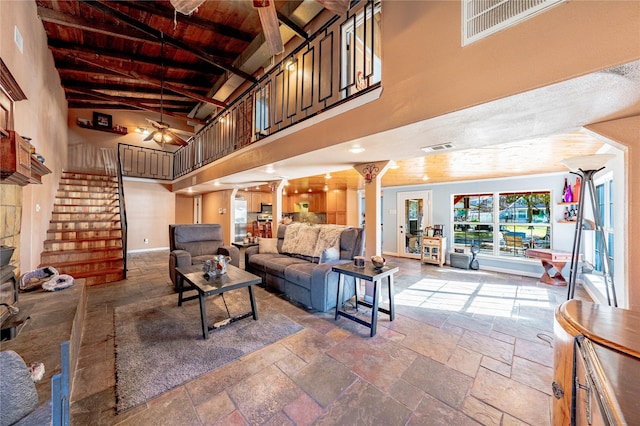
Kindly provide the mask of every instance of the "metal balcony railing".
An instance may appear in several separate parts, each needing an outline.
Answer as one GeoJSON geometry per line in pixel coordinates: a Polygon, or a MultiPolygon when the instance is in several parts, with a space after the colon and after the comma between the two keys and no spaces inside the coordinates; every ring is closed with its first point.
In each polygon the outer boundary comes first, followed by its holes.
{"type": "Polygon", "coordinates": [[[358,3],[347,12],[346,18],[335,16],[320,29],[233,101],[228,107],[218,113],[195,135],[187,146],[179,148],[174,153],[122,144],[118,147],[124,176],[168,180],[176,179],[291,126],[306,120],[367,92],[379,86],[381,79],[381,62],[379,54],[379,15],[382,6],[379,0],[367,0],[358,3]]]}

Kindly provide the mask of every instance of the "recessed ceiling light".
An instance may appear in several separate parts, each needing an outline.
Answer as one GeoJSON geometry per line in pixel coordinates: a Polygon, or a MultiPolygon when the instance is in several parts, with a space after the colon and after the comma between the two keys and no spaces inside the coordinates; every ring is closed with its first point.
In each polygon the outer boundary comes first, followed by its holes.
{"type": "Polygon", "coordinates": [[[390,160],[389,164],[389,168],[392,169],[398,169],[400,167],[394,160],[390,160]]]}
{"type": "Polygon", "coordinates": [[[326,192],[329,190],[328,185],[324,185],[323,190],[326,192]]]}
{"type": "Polygon", "coordinates": [[[297,188],[294,192],[295,193],[297,194],[298,192],[297,188]]]}
{"type": "Polygon", "coordinates": [[[309,187],[308,192],[312,192],[312,189],[310,188],[309,187]]]}
{"type": "Polygon", "coordinates": [[[272,165],[268,165],[266,168],[266,173],[271,174],[275,172],[275,171],[272,165]]]}
{"type": "Polygon", "coordinates": [[[426,181],[430,179],[428,175],[426,174],[424,174],[422,178],[423,181],[426,181]]]}
{"type": "Polygon", "coordinates": [[[326,173],[325,175],[325,179],[331,179],[331,177],[332,177],[330,173],[326,173]]]}
{"type": "Polygon", "coordinates": [[[354,146],[350,148],[349,147],[349,152],[354,153],[354,154],[361,153],[365,151],[365,149],[359,146],[354,146]]]}
{"type": "Polygon", "coordinates": [[[214,186],[219,186],[222,184],[217,180],[215,181],[214,182],[214,186]]]}

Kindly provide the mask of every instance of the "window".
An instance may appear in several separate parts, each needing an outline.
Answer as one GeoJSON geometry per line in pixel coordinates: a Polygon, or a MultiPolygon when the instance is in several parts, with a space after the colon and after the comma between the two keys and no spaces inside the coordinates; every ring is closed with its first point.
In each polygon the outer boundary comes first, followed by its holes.
{"type": "Polygon", "coordinates": [[[454,195],[453,206],[454,230],[454,244],[458,246],[470,247],[474,245],[478,246],[480,253],[513,257],[524,257],[527,248],[550,248],[551,234],[550,191],[543,192],[524,192],[462,195],[454,195]]]}
{"type": "MultiPolygon", "coordinates": [[[[602,183],[596,185],[596,204],[602,223],[604,234],[606,241],[607,251],[606,255],[609,259],[609,263],[611,266],[611,276],[613,276],[614,242],[614,230],[613,226],[614,222],[613,179],[609,178],[602,183]]],[[[594,263],[594,269],[602,274],[605,271],[603,263],[605,259],[602,252],[602,245],[601,236],[595,231],[595,240],[593,257],[594,263]]]]}
{"type": "Polygon", "coordinates": [[[381,32],[380,22],[381,4],[380,0],[366,3],[363,11],[353,16],[342,25],[341,57],[341,88],[346,90],[345,96],[349,96],[355,93],[381,81],[381,42],[380,38],[381,32]]]}

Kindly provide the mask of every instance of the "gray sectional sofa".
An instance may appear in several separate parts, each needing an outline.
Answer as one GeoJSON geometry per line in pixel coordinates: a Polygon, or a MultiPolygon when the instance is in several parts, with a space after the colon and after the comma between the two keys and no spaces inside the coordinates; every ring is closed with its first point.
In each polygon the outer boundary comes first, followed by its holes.
{"type": "MultiPolygon", "coordinates": [[[[336,307],[338,274],[330,270],[334,264],[352,262],[354,257],[363,255],[364,243],[363,229],[330,225],[314,225],[293,223],[286,225],[278,225],[277,240],[260,239],[260,245],[247,248],[245,252],[245,269],[261,277],[265,286],[286,294],[292,300],[310,309],[325,312],[336,307]]],[[[345,301],[354,294],[354,277],[345,277],[345,301]]]]}

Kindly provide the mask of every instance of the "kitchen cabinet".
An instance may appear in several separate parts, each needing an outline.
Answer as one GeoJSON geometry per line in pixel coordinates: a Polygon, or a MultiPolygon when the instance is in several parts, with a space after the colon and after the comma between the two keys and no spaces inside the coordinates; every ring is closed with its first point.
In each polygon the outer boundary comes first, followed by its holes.
{"type": "Polygon", "coordinates": [[[30,144],[14,131],[8,130],[8,136],[0,138],[0,179],[2,183],[16,184],[22,186],[32,183],[41,183],[42,176],[51,173],[49,169],[32,156],[30,150],[30,144]]]}
{"type": "Polygon", "coordinates": [[[325,193],[326,200],[325,207],[327,222],[331,224],[346,225],[346,191],[342,190],[332,190],[325,193]]]}
{"type": "Polygon", "coordinates": [[[249,212],[257,212],[257,213],[261,212],[261,204],[272,204],[273,197],[271,193],[257,192],[251,192],[249,207],[249,212]]]}

